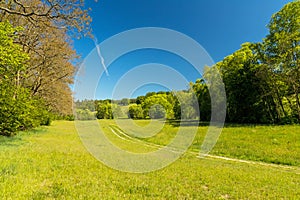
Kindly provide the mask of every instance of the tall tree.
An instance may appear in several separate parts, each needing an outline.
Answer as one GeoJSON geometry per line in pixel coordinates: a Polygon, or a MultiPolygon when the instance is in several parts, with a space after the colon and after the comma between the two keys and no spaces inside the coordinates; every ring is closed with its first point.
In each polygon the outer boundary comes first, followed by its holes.
{"type": "MultiPolygon", "coordinates": [[[[211,117],[211,103],[210,96],[209,92],[208,87],[205,82],[204,79],[199,79],[194,83],[190,83],[191,90],[194,92],[198,100],[199,109],[200,111],[200,120],[205,121],[209,121],[211,117]]],[[[194,107],[194,113],[197,109],[193,104],[192,101],[193,99],[191,95],[190,96],[190,101],[188,102],[192,103],[192,105],[190,106],[194,107]]]]}
{"type": "Polygon", "coordinates": [[[27,129],[43,124],[48,124],[49,120],[47,113],[43,106],[43,102],[38,98],[34,98],[30,95],[30,91],[19,84],[19,79],[21,75],[23,75],[27,68],[26,62],[29,58],[28,54],[24,53],[19,45],[14,43],[14,39],[17,37],[16,32],[21,30],[18,28],[13,28],[11,24],[7,22],[0,22],[0,134],[8,136],[15,134],[16,131],[27,129]]]}
{"type": "Polygon", "coordinates": [[[270,76],[273,77],[272,88],[276,94],[281,107],[285,115],[287,115],[282,101],[286,99],[289,103],[291,109],[297,116],[299,123],[300,121],[300,99],[299,95],[300,91],[300,63],[299,59],[300,55],[300,1],[295,1],[285,5],[281,10],[273,15],[269,24],[269,33],[263,43],[264,61],[267,66],[270,76]]]}
{"type": "Polygon", "coordinates": [[[16,0],[0,1],[0,14],[1,20],[7,19],[15,26],[20,26],[24,27],[24,31],[17,33],[21,36],[15,41],[21,45],[24,51],[30,55],[30,59],[27,64],[29,66],[23,76],[20,76],[18,80],[21,85],[30,89],[33,96],[42,97],[46,102],[46,104],[51,111],[57,114],[64,115],[72,113],[72,94],[69,86],[73,81],[74,73],[76,70],[75,61],[78,57],[76,53],[73,49],[71,40],[69,36],[73,36],[86,35],[90,33],[90,25],[91,19],[88,15],[88,10],[84,10],[84,1],[80,0],[72,0],[68,1],[56,0],[49,0],[45,1],[39,0],[26,1],[16,0]]]}
{"type": "Polygon", "coordinates": [[[79,33],[90,34],[90,26],[91,19],[88,13],[88,10],[84,9],[84,0],[33,0],[29,1],[25,0],[2,0],[0,3],[0,13],[2,17],[6,17],[7,15],[20,17],[18,19],[25,19],[28,23],[35,24],[45,23],[45,25],[49,26],[49,21],[53,22],[50,26],[70,31],[74,33],[79,33]]]}
{"type": "Polygon", "coordinates": [[[269,112],[266,111],[266,103],[263,97],[264,94],[261,87],[264,83],[263,80],[258,77],[257,74],[261,65],[258,60],[256,44],[246,43],[242,45],[241,49],[228,56],[222,61],[216,64],[216,67],[220,70],[225,86],[226,93],[227,97],[227,121],[233,122],[246,123],[267,123],[270,119],[269,112]]]}

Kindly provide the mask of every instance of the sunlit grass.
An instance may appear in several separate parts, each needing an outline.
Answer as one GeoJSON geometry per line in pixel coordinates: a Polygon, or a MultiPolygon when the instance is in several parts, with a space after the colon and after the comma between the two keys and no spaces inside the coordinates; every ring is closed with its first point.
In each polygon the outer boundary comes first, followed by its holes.
{"type": "MultiPolygon", "coordinates": [[[[255,125],[226,125],[223,129],[222,133],[219,138],[216,145],[211,152],[211,154],[235,158],[279,164],[296,166],[300,166],[300,125],[283,125],[285,126],[269,125],[264,126],[262,125],[253,126],[255,125]]],[[[166,123],[161,130],[157,132],[157,134],[150,138],[140,139],[149,142],[161,145],[167,145],[176,135],[180,127],[175,126],[171,123],[166,123]]],[[[194,151],[200,151],[205,135],[207,134],[208,126],[199,126],[196,136],[190,149],[194,151]]],[[[195,126],[189,126],[186,124],[180,128],[185,132],[189,133],[195,130],[195,126]]],[[[101,123],[104,126],[117,126],[113,120],[109,121],[102,120],[101,123]]],[[[128,130],[135,129],[129,125],[131,124],[124,122],[121,128],[128,130]]],[[[150,122],[147,120],[138,120],[137,122],[140,126],[144,126],[150,122]]],[[[130,130],[128,134],[132,136],[130,130]]]]}
{"type": "MultiPolygon", "coordinates": [[[[76,132],[73,122],[57,121],[50,127],[40,129],[34,132],[24,133],[14,138],[0,138],[0,199],[297,199],[300,194],[299,171],[277,167],[265,166],[214,159],[199,159],[193,154],[188,153],[168,167],[158,171],[142,174],[125,173],[108,168],[88,153],[82,144],[76,132]]],[[[299,126],[261,127],[226,127],[213,153],[233,156],[243,154],[235,151],[238,144],[246,148],[242,151],[251,152],[256,156],[277,157],[281,159],[285,156],[294,161],[296,166],[299,152],[299,133],[299,126]],[[265,149],[262,143],[266,142],[265,149]]],[[[207,127],[201,127],[192,147],[197,149],[207,127]]],[[[157,137],[144,139],[149,142],[158,142],[165,139],[163,135],[158,134],[157,137]]],[[[108,126],[114,122],[106,120],[102,125],[108,126]]],[[[172,126],[167,125],[166,130],[173,131],[172,126]]]]}

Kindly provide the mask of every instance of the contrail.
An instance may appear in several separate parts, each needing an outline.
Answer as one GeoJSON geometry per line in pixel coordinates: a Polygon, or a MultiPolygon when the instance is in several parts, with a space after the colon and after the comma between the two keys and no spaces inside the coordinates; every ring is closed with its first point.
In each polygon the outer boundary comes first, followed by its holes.
{"type": "Polygon", "coordinates": [[[95,46],[97,50],[97,53],[100,59],[101,59],[101,63],[107,76],[109,76],[109,74],[107,68],[105,64],[105,61],[101,53],[100,46],[98,45],[98,41],[97,37],[94,36],[94,39],[93,39],[95,46]]]}

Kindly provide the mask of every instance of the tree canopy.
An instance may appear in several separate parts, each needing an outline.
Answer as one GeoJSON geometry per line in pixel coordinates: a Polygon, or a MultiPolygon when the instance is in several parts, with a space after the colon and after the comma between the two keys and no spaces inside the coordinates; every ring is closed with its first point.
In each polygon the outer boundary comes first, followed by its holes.
{"type": "Polygon", "coordinates": [[[300,1],[296,1],[287,4],[278,12],[273,15],[268,25],[269,29],[269,33],[261,43],[244,43],[239,50],[228,56],[211,68],[217,68],[220,72],[225,84],[227,99],[227,121],[243,123],[287,123],[300,122],[300,103],[299,99],[300,79],[300,67],[299,63],[300,45],[300,1]]]}
{"type": "MultiPolygon", "coordinates": [[[[41,101],[38,103],[31,102],[30,113],[39,112],[41,116],[43,112],[51,113],[52,116],[68,116],[72,115],[72,107],[73,101],[70,86],[73,82],[74,74],[76,71],[76,61],[79,57],[73,48],[71,37],[90,34],[90,25],[91,19],[88,14],[88,10],[84,9],[84,0],[78,0],[65,1],[57,0],[49,0],[45,1],[37,0],[27,1],[10,0],[6,1],[0,1],[1,40],[0,45],[1,56],[0,63],[0,86],[3,92],[0,98],[4,99],[13,94],[14,104],[2,101],[1,107],[5,107],[9,110],[10,114],[18,118],[17,122],[19,127],[30,128],[30,126],[25,126],[21,119],[25,118],[23,114],[29,112],[24,104],[27,100],[41,101]],[[23,112],[20,105],[20,113],[11,114],[15,111],[12,107],[21,98],[24,103],[23,108],[23,112]],[[44,111],[39,111],[42,107],[44,111]]],[[[4,116],[0,118],[4,125],[4,116]]]]}

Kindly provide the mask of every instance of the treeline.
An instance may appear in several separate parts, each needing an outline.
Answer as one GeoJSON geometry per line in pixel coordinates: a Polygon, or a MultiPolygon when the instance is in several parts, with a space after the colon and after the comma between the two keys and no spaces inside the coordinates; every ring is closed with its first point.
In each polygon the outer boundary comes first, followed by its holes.
{"type": "Polygon", "coordinates": [[[294,1],[286,5],[278,12],[273,15],[268,25],[269,33],[263,41],[258,43],[244,43],[241,48],[208,70],[208,72],[214,68],[219,70],[224,81],[227,98],[227,115],[226,119],[228,122],[249,123],[300,123],[300,103],[299,99],[300,85],[300,64],[299,60],[300,52],[300,1],[294,1]]]}
{"type": "MultiPolygon", "coordinates": [[[[225,86],[227,101],[226,121],[236,123],[275,123],[279,124],[294,123],[300,123],[300,63],[299,59],[300,53],[300,1],[295,1],[285,5],[281,10],[273,15],[268,25],[269,33],[262,42],[254,43],[246,43],[242,44],[240,49],[225,58],[213,66],[205,68],[204,78],[211,76],[215,70],[219,71],[225,86]]],[[[200,120],[209,120],[211,107],[210,96],[208,89],[210,87],[202,79],[195,82],[190,87],[196,94],[200,111],[200,120]]],[[[141,106],[134,106],[133,110],[140,110],[141,108],[148,113],[147,107],[142,102],[141,106]]],[[[167,104],[162,104],[164,108],[168,108],[167,104]]],[[[176,112],[174,112],[174,117],[178,119],[176,112]]],[[[171,117],[170,113],[167,112],[167,117],[171,117]]],[[[181,110],[188,110],[187,107],[181,110]]],[[[160,100],[156,102],[164,102],[160,100]]],[[[170,101],[171,105],[174,102],[170,101]]]]}
{"type": "Polygon", "coordinates": [[[76,110],[76,116],[78,120],[89,120],[97,118],[100,119],[128,118],[137,119],[159,119],[163,118],[170,119],[199,119],[207,122],[210,118],[210,102],[208,89],[203,80],[197,80],[196,83],[190,83],[190,89],[186,91],[168,92],[163,91],[157,92],[149,92],[144,96],[140,96],[134,99],[129,99],[125,98],[121,100],[89,100],[77,101],[75,102],[76,110]],[[203,110],[199,116],[199,105],[203,110]],[[192,92],[197,89],[197,93],[192,92]]]}
{"type": "Polygon", "coordinates": [[[73,81],[74,74],[76,70],[76,60],[78,57],[71,44],[71,36],[77,36],[89,33],[89,24],[91,20],[87,12],[84,8],[83,1],[77,0],[50,0],[44,1],[40,0],[22,1],[9,0],[7,1],[0,1],[0,135],[10,136],[21,130],[26,130],[41,125],[48,125],[54,117],[62,118],[72,115],[72,93],[69,86],[73,81]]]}
{"type": "Polygon", "coordinates": [[[300,49],[300,1],[294,1],[286,5],[278,12],[273,15],[268,25],[269,33],[262,42],[254,43],[246,43],[242,44],[240,49],[225,58],[213,66],[205,68],[204,78],[190,84],[190,89],[186,91],[170,92],[152,92],[134,99],[125,99],[117,101],[106,100],[93,102],[95,110],[95,114],[99,119],[106,118],[110,119],[114,117],[113,112],[117,109],[116,114],[120,112],[119,106],[129,105],[125,114],[134,119],[157,118],[180,119],[199,119],[203,121],[209,121],[211,117],[211,109],[212,105],[209,90],[209,86],[204,79],[218,70],[224,83],[227,99],[227,104],[226,121],[234,123],[275,123],[279,124],[294,123],[300,123],[300,65],[299,61],[300,49]]]}

